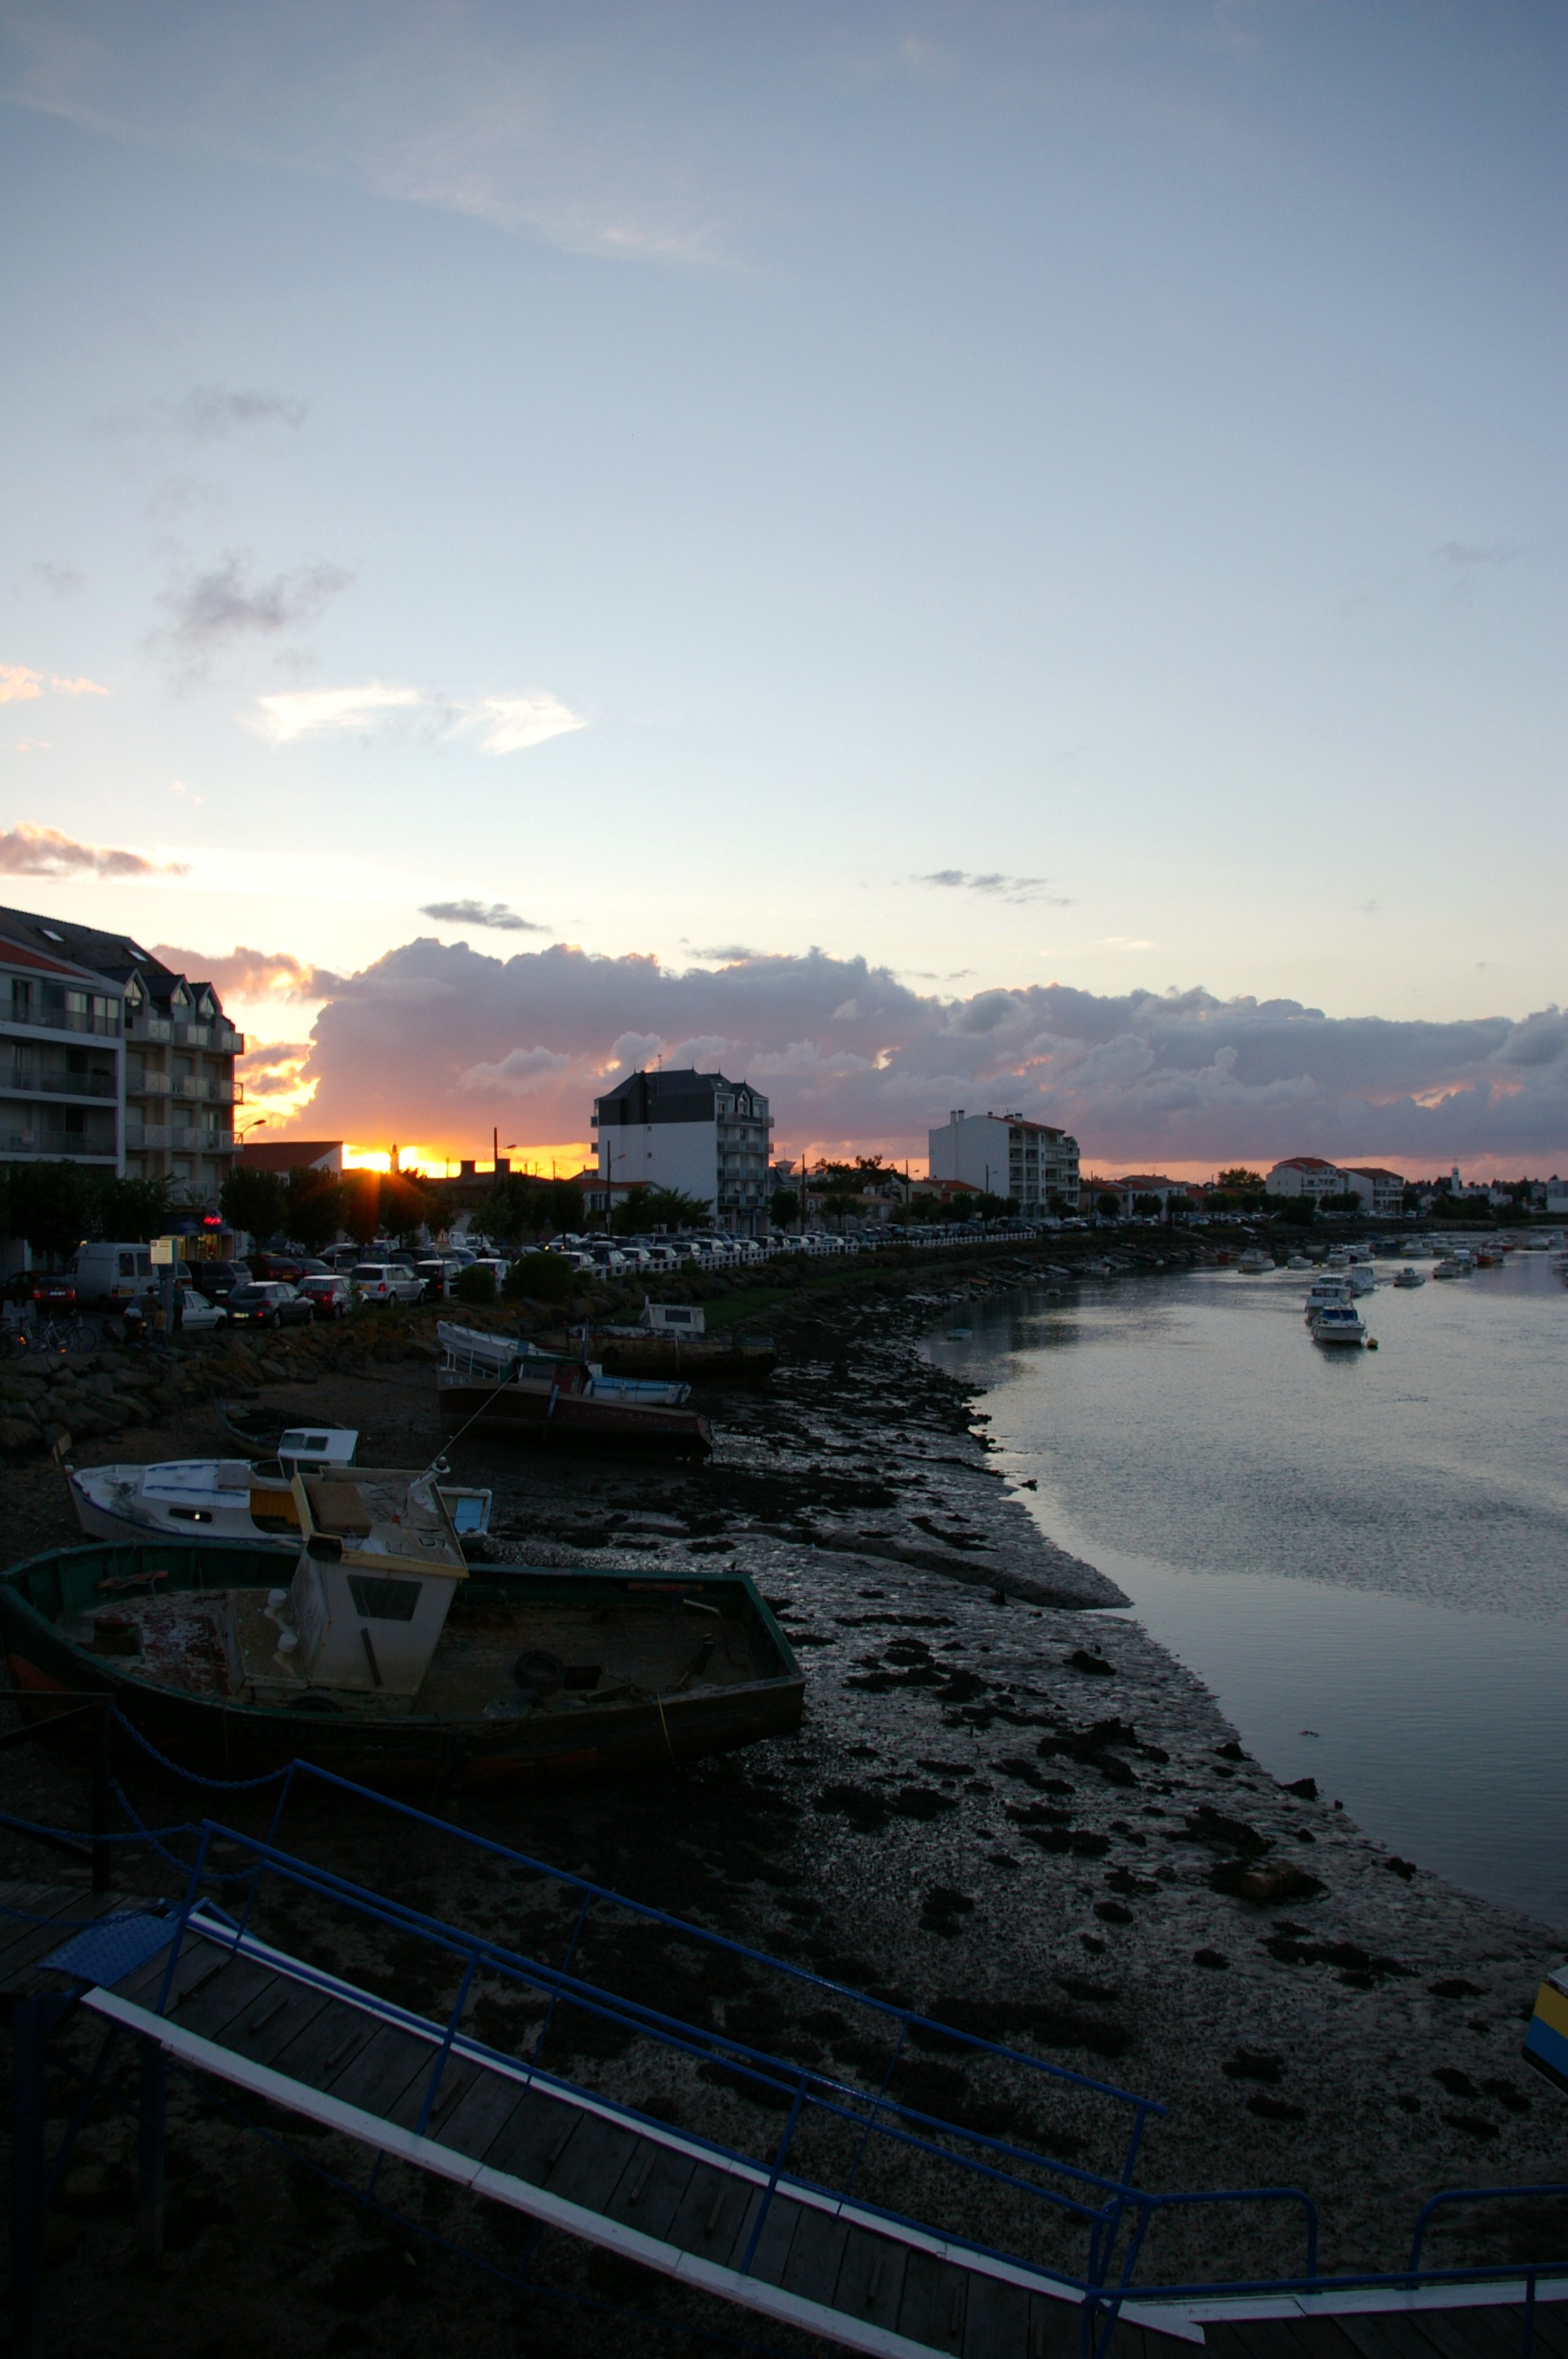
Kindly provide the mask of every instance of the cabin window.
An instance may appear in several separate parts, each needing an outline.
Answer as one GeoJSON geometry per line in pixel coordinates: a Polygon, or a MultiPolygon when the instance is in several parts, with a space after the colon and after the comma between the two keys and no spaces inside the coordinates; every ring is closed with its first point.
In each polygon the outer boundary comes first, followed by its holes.
{"type": "Polygon", "coordinates": [[[367,1619],[375,1618],[406,1622],[413,1620],[422,1583],[395,1579],[380,1579],[351,1574],[349,1578],[350,1592],[356,1611],[367,1619]]]}

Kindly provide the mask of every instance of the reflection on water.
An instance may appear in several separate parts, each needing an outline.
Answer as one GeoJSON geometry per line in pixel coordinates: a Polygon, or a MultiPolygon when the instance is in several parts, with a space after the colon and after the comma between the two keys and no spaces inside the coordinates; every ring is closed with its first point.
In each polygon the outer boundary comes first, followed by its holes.
{"type": "Polygon", "coordinates": [[[970,1311],[972,1340],[931,1342],[935,1361],[985,1386],[992,1431],[1019,1472],[1038,1476],[1037,1513],[1046,1532],[1120,1582],[1150,1632],[1206,1680],[1260,1760],[1281,1778],[1312,1773],[1371,1833],[1455,1881],[1568,1925],[1568,1770],[1560,1725],[1568,1656],[1568,1488],[1561,1446],[1568,1295],[1541,1256],[1518,1256],[1504,1268],[1405,1292],[1383,1287],[1359,1303],[1379,1352],[1325,1351],[1310,1343],[1302,1315],[1305,1277],[1209,1272],[1030,1291],[970,1311]]]}

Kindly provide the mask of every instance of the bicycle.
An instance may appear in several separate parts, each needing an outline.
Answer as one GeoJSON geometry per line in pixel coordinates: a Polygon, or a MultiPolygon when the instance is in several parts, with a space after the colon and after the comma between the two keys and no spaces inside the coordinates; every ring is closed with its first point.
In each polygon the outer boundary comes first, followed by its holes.
{"type": "Polygon", "coordinates": [[[66,1321],[50,1320],[34,1331],[30,1348],[37,1351],[63,1353],[90,1351],[98,1348],[99,1337],[92,1322],[85,1318],[78,1317],[66,1321]]]}

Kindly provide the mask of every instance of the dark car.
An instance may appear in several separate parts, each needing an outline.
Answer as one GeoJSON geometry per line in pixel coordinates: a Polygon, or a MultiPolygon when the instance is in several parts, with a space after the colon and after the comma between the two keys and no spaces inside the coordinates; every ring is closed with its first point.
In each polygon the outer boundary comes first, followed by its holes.
{"type": "Polygon", "coordinates": [[[225,1302],[235,1288],[249,1282],[253,1274],[246,1263],[214,1259],[196,1261],[189,1266],[189,1276],[197,1289],[212,1302],[225,1302]]]}
{"type": "Polygon", "coordinates": [[[296,1286],[305,1266],[304,1256],[294,1254],[258,1253],[250,1257],[249,1267],[251,1278],[256,1282],[279,1282],[296,1286]]]}
{"type": "Polygon", "coordinates": [[[455,1273],[449,1271],[448,1264],[440,1257],[416,1259],[413,1266],[414,1271],[424,1282],[424,1300],[446,1300],[449,1296],[449,1277],[455,1273]]]}
{"type": "Polygon", "coordinates": [[[73,1309],[76,1301],[75,1281],[70,1274],[35,1270],[18,1274],[7,1282],[5,1288],[5,1299],[15,1303],[29,1305],[38,1310],[50,1311],[73,1309]]]}
{"type": "Polygon", "coordinates": [[[254,1279],[232,1290],[225,1306],[232,1324],[277,1329],[287,1324],[309,1324],[315,1315],[313,1303],[288,1283],[276,1280],[258,1281],[254,1279]]]}

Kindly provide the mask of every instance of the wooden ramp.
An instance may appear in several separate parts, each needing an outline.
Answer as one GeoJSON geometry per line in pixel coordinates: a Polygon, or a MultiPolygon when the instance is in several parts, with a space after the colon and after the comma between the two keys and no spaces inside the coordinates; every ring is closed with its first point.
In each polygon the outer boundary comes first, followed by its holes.
{"type": "MultiPolygon", "coordinates": [[[[948,2242],[781,2175],[770,2191],[770,2172],[378,1999],[198,1912],[192,1916],[166,1995],[168,1935],[126,1973],[84,1991],[82,2005],[195,2069],[569,2234],[851,2350],[916,2359],[935,2352],[978,2359],[1066,2359],[1078,2353],[1082,2313],[1076,2288],[1053,2287],[1038,2271],[948,2242]]],[[[89,1931],[57,1951],[56,1967],[85,1978],[115,1962],[113,1937],[89,1931]]],[[[1203,2327],[1184,2321],[1151,2344],[1173,2354],[1204,2342],[1203,2327]]],[[[1135,2330],[1156,2325],[1152,2311],[1128,2304],[1116,2347],[1132,2349],[1135,2330]]]]}

